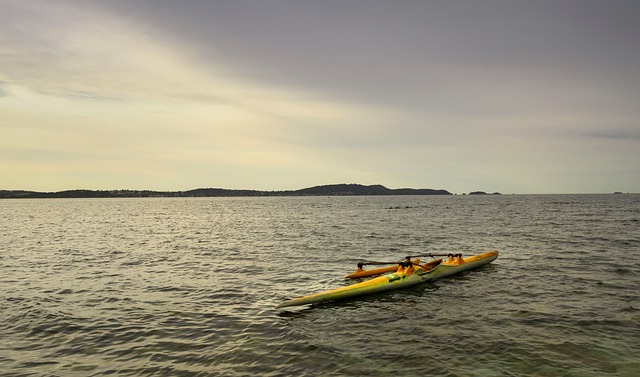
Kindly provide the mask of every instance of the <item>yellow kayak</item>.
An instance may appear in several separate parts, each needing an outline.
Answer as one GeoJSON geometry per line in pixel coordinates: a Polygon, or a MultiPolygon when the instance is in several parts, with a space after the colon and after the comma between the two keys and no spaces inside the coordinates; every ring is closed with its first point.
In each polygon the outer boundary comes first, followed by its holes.
{"type": "Polygon", "coordinates": [[[279,308],[318,303],[337,300],[402,288],[442,278],[480,267],[494,261],[498,256],[498,252],[492,251],[469,257],[462,258],[460,254],[452,255],[447,259],[438,259],[422,265],[410,263],[406,265],[400,265],[395,272],[355,284],[330,290],[285,301],[275,307],[279,308]]]}

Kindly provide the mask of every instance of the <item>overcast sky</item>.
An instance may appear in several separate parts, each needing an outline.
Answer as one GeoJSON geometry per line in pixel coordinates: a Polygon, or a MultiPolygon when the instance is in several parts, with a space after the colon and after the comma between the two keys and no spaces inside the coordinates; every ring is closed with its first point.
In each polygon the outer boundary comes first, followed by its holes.
{"type": "Polygon", "coordinates": [[[640,1],[601,0],[461,1],[294,0],[164,1],[159,0],[85,1],[0,0],[0,189],[55,191],[78,188],[176,190],[209,187],[236,189],[285,190],[334,183],[382,184],[391,188],[407,187],[445,189],[457,194],[478,190],[507,193],[579,193],[640,192],[640,1]]]}

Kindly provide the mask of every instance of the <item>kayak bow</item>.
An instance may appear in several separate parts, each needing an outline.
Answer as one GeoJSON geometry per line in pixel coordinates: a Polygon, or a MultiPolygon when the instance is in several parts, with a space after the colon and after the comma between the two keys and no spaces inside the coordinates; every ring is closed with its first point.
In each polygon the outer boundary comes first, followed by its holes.
{"type": "Polygon", "coordinates": [[[450,256],[447,260],[439,259],[420,266],[411,264],[406,267],[402,266],[398,267],[396,272],[385,275],[362,282],[285,301],[275,307],[279,308],[318,303],[343,299],[407,287],[453,275],[488,264],[498,257],[498,252],[492,251],[465,258],[462,258],[459,253],[456,257],[450,256]]]}

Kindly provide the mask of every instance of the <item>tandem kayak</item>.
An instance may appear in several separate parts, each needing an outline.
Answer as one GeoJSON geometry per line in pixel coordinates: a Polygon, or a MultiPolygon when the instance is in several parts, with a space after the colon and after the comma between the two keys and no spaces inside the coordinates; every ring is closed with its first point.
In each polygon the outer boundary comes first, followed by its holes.
{"type": "Polygon", "coordinates": [[[447,259],[438,259],[422,265],[410,263],[406,265],[400,265],[395,272],[362,282],[285,301],[275,307],[279,308],[311,304],[344,299],[412,286],[442,278],[480,267],[494,261],[498,256],[498,252],[493,251],[463,258],[459,254],[455,257],[451,257],[447,259]]]}

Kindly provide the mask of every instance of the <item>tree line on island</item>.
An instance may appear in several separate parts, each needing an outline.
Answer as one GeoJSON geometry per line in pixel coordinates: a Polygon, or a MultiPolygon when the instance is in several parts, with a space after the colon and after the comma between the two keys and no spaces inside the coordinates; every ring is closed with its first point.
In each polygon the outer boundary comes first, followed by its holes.
{"type": "MultiPolygon", "coordinates": [[[[249,197],[272,196],[372,196],[395,195],[454,195],[447,190],[435,189],[418,189],[408,188],[390,189],[382,185],[338,184],[324,185],[295,190],[275,191],[245,190],[214,188],[201,188],[184,191],[121,190],[86,190],[82,189],[53,192],[42,192],[18,190],[0,190],[0,198],[110,198],[143,197],[249,197]]],[[[468,195],[487,194],[481,191],[475,191],[468,195]]]]}

